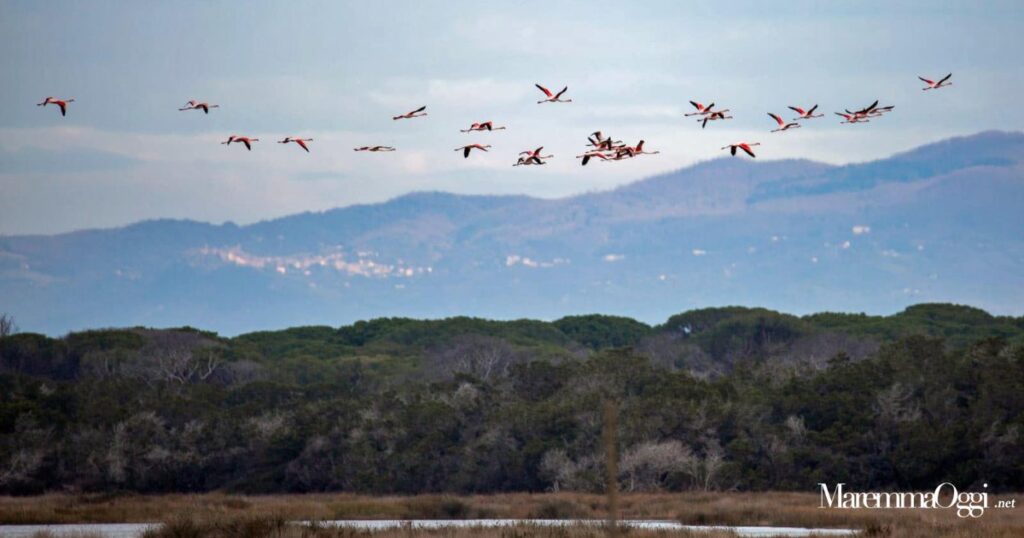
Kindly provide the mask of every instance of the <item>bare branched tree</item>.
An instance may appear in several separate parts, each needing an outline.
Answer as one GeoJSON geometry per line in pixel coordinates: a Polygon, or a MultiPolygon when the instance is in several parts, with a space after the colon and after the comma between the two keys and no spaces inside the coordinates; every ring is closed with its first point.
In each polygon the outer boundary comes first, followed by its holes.
{"type": "Polygon", "coordinates": [[[706,446],[704,457],[704,473],[703,490],[708,491],[714,488],[717,477],[724,465],[724,451],[717,441],[713,441],[706,446]]]}
{"type": "Polygon", "coordinates": [[[147,335],[148,342],[139,352],[139,358],[132,369],[134,374],[148,383],[167,382],[181,385],[193,382],[205,381],[219,371],[222,361],[216,343],[201,335],[184,331],[156,331],[147,335]]]}
{"type": "Polygon", "coordinates": [[[434,350],[427,358],[432,370],[445,376],[451,376],[459,373],[468,374],[483,380],[504,376],[508,368],[516,360],[516,351],[506,340],[482,335],[463,335],[452,339],[442,348],[434,350]]]}
{"type": "Polygon", "coordinates": [[[661,442],[646,442],[635,445],[626,451],[622,456],[620,464],[620,478],[624,490],[628,492],[662,490],[668,485],[668,481],[672,474],[683,472],[694,465],[694,455],[689,447],[677,440],[661,442]]]}
{"type": "Polygon", "coordinates": [[[203,381],[210,377],[220,365],[220,361],[213,351],[208,349],[197,352],[192,350],[182,349],[176,349],[157,354],[155,358],[158,371],[163,380],[183,384],[196,380],[203,381]]]}
{"type": "Polygon", "coordinates": [[[725,464],[724,457],[724,451],[717,440],[712,439],[706,442],[703,456],[690,458],[684,468],[684,472],[692,478],[696,486],[706,491],[714,489],[717,478],[725,464]]]}
{"type": "Polygon", "coordinates": [[[40,425],[31,414],[23,414],[17,418],[14,431],[10,438],[15,449],[5,460],[0,459],[0,488],[9,488],[27,484],[32,484],[36,479],[37,472],[43,467],[44,461],[52,452],[53,442],[53,429],[40,425]]]}
{"type": "Polygon", "coordinates": [[[649,358],[654,365],[665,368],[670,371],[686,370],[696,377],[704,379],[723,373],[723,367],[697,345],[687,340],[685,336],[678,333],[670,333],[666,332],[647,336],[637,344],[636,349],[638,353],[649,358]]]}
{"type": "Polygon", "coordinates": [[[6,313],[0,313],[0,338],[5,337],[18,332],[18,328],[13,317],[6,313]]]}
{"type": "Polygon", "coordinates": [[[539,470],[541,477],[551,483],[550,489],[555,492],[563,490],[574,491],[596,491],[600,489],[600,475],[598,471],[599,460],[594,457],[586,456],[574,461],[563,449],[552,449],[544,454],[541,461],[539,470]]]}
{"type": "Polygon", "coordinates": [[[877,394],[874,408],[880,421],[886,424],[892,424],[918,421],[921,417],[921,408],[915,397],[915,388],[897,382],[877,394]]]}

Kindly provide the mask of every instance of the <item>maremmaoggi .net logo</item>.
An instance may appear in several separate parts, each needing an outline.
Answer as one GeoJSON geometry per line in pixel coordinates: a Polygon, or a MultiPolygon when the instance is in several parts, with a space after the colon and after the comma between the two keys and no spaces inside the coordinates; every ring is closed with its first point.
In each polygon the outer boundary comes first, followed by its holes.
{"type": "MultiPolygon", "coordinates": [[[[980,518],[990,506],[988,492],[960,492],[953,484],[946,482],[939,485],[932,492],[853,492],[844,490],[844,483],[838,483],[831,492],[826,483],[819,483],[821,490],[821,501],[820,508],[863,509],[955,509],[960,518],[980,518]]],[[[999,502],[997,508],[1013,508],[1015,500],[999,502]]]]}

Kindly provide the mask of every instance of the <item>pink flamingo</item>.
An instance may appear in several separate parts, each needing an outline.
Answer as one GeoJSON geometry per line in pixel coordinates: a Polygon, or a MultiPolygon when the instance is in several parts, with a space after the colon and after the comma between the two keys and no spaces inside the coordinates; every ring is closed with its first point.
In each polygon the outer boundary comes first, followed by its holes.
{"type": "MultiPolygon", "coordinates": [[[[851,114],[858,118],[864,118],[871,115],[879,115],[882,113],[877,110],[879,102],[877,99],[872,104],[865,107],[857,111],[853,112],[847,109],[844,111],[848,114],[851,114]]],[[[890,109],[893,107],[887,107],[890,109]]]]}
{"type": "Polygon", "coordinates": [[[937,82],[923,77],[917,77],[928,85],[921,90],[936,90],[948,86],[952,85],[952,82],[946,82],[951,78],[952,74],[951,72],[937,82]]]}
{"type": "Polygon", "coordinates": [[[730,149],[731,155],[736,156],[736,149],[741,149],[751,157],[756,159],[756,156],[750,147],[760,145],[760,143],[754,143],[740,142],[735,144],[731,144],[723,147],[720,149],[730,149]]]}
{"type": "Polygon", "coordinates": [[[794,118],[794,121],[798,119],[809,119],[823,117],[823,114],[813,115],[818,106],[816,103],[815,105],[808,110],[805,110],[799,107],[789,106],[788,108],[796,112],[799,116],[798,118],[794,118]]]}
{"type": "Polygon", "coordinates": [[[572,99],[567,99],[563,100],[559,98],[567,91],[568,87],[564,87],[561,91],[556,94],[552,94],[552,92],[539,84],[535,84],[536,87],[544,93],[547,97],[546,99],[536,102],[539,104],[549,102],[557,103],[559,102],[563,103],[572,102],[572,99]]]}
{"type": "Polygon", "coordinates": [[[183,108],[179,108],[178,111],[195,110],[203,110],[204,114],[208,114],[210,108],[218,108],[220,105],[213,104],[209,104],[204,102],[200,102],[196,100],[189,100],[183,108]]]}
{"type": "Polygon", "coordinates": [[[259,138],[252,138],[244,136],[236,135],[231,135],[227,140],[220,143],[225,145],[229,145],[234,142],[235,143],[240,143],[244,144],[247,150],[251,151],[251,143],[259,141],[259,138]]]}
{"type": "Polygon", "coordinates": [[[549,155],[545,156],[540,155],[543,149],[543,145],[531,151],[529,150],[521,152],[520,151],[520,155],[524,155],[529,158],[538,159],[544,159],[553,158],[553,155],[549,155]]]}
{"type": "Polygon", "coordinates": [[[614,153],[609,153],[609,158],[612,160],[622,160],[627,158],[631,158],[637,155],[637,150],[633,147],[625,144],[620,146],[613,148],[614,153]]]}
{"type": "Polygon", "coordinates": [[[46,97],[44,101],[40,103],[37,103],[37,106],[45,106],[49,104],[53,104],[57,105],[60,109],[62,116],[66,116],[67,104],[75,101],[74,98],[61,100],[54,97],[46,97]]]}
{"type": "Polygon", "coordinates": [[[632,155],[630,156],[642,155],[659,154],[661,151],[657,151],[649,152],[644,150],[643,148],[645,141],[641,139],[636,146],[630,148],[632,155]]]}
{"type": "Polygon", "coordinates": [[[706,106],[700,103],[691,100],[690,103],[695,107],[697,111],[692,113],[688,113],[684,114],[685,116],[706,115],[711,113],[714,106],[714,102],[706,106]]]}
{"type": "Polygon", "coordinates": [[[425,116],[428,114],[425,112],[426,106],[422,106],[422,107],[404,114],[393,117],[393,120],[408,119],[425,116]]]}
{"type": "Polygon", "coordinates": [[[604,138],[601,131],[597,131],[588,136],[588,145],[592,146],[600,150],[611,150],[624,143],[621,140],[617,141],[610,136],[604,138]]]}
{"type": "Polygon", "coordinates": [[[470,153],[473,149],[477,149],[482,151],[487,152],[491,145],[471,144],[454,149],[454,151],[463,151],[464,158],[469,158],[470,153]]]}
{"type": "Polygon", "coordinates": [[[853,113],[842,113],[836,112],[835,114],[844,118],[846,120],[839,123],[844,124],[865,123],[870,121],[866,116],[860,115],[853,113]]]}
{"type": "Polygon", "coordinates": [[[776,121],[779,127],[770,132],[778,132],[785,131],[791,128],[799,128],[800,124],[793,122],[788,123],[784,122],[781,117],[773,113],[768,112],[768,115],[776,121]]]}
{"type": "Polygon", "coordinates": [[[314,140],[311,138],[305,138],[287,137],[282,140],[278,141],[278,143],[285,144],[293,142],[303,149],[308,153],[309,149],[306,143],[314,140]]]}
{"type": "Polygon", "coordinates": [[[586,166],[592,158],[598,158],[603,161],[607,161],[610,157],[602,151],[589,151],[575,157],[579,159],[582,159],[581,164],[582,166],[586,166]]]}
{"type": "Polygon", "coordinates": [[[487,122],[474,123],[470,125],[469,129],[461,130],[459,131],[464,133],[468,132],[479,131],[484,131],[503,130],[507,128],[503,126],[495,127],[492,121],[485,121],[487,122]]]}
{"type": "Polygon", "coordinates": [[[699,119],[696,121],[702,123],[702,129],[706,128],[706,126],[709,121],[724,120],[733,119],[733,117],[727,115],[728,109],[718,111],[710,112],[709,114],[705,115],[703,119],[699,119]]]}
{"type": "Polygon", "coordinates": [[[520,152],[518,162],[512,166],[529,165],[533,164],[540,165],[546,164],[542,159],[552,158],[554,155],[549,155],[545,156],[541,155],[543,149],[543,145],[533,150],[529,150],[520,152]]]}
{"type": "Polygon", "coordinates": [[[537,158],[520,156],[517,161],[513,166],[536,165],[542,165],[546,164],[546,163],[537,158]]]}
{"type": "Polygon", "coordinates": [[[360,152],[366,151],[371,152],[388,152],[395,151],[395,147],[376,145],[378,146],[364,146],[352,149],[355,151],[360,152]]]}
{"type": "Polygon", "coordinates": [[[866,112],[861,111],[856,113],[863,117],[882,117],[885,113],[890,112],[894,109],[894,105],[890,105],[888,106],[874,106],[873,108],[866,112]]]}

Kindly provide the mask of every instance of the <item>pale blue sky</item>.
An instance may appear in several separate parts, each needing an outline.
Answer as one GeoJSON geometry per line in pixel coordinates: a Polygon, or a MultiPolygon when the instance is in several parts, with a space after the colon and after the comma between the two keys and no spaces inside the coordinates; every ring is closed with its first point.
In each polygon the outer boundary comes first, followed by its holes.
{"type": "Polygon", "coordinates": [[[146,218],[169,217],[244,223],[291,213],[383,200],[416,189],[467,193],[520,193],[551,197],[611,187],[722,155],[719,146],[742,139],[762,141],[761,159],[803,157],[837,163],[874,159],[945,137],[991,129],[1024,129],[1024,114],[1016,101],[1024,80],[1024,4],[1017,2],[703,2],[259,2],[23,2],[0,2],[0,227],[0,234],[43,233],[118,225],[146,218]],[[868,125],[842,126],[834,116],[815,120],[799,131],[773,136],[767,112],[788,113],[785,106],[819,103],[825,113],[866,104],[877,98],[897,107],[894,115],[868,125]],[[642,138],[661,155],[581,169],[572,157],[582,149],[587,133],[599,129],[631,142],[642,138]],[[712,100],[733,110],[736,119],[704,130],[683,116],[689,99],[712,100]],[[511,168],[518,150],[543,144],[557,156],[545,167],[511,168]],[[570,86],[571,105],[538,105],[534,81],[553,87],[570,86]],[[922,93],[916,75],[940,76],[954,71],[953,88],[922,93]],[[76,98],[66,118],[33,104],[50,95],[76,98]],[[252,152],[217,144],[233,132],[262,138],[252,152]],[[462,134],[457,130],[485,118],[510,127],[506,132],[462,134]],[[192,97],[222,105],[208,116],[175,110],[192,97]],[[452,149],[468,142],[491,143],[493,152],[465,160],[452,149]],[[311,155],[272,141],[287,135],[312,136],[311,155]],[[399,146],[394,154],[355,154],[353,146],[378,143],[399,146]],[[427,118],[393,123],[391,116],[427,104],[427,118]]]}

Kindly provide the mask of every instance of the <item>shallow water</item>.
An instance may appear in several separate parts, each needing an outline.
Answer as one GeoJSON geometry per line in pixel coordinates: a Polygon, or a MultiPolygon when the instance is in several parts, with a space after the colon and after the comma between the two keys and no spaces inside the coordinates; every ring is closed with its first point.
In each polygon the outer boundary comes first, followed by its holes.
{"type": "MultiPolygon", "coordinates": [[[[317,523],[326,526],[347,527],[371,530],[379,530],[407,526],[415,528],[466,527],[497,527],[521,524],[544,526],[591,525],[603,525],[604,520],[541,520],[488,519],[484,520],[350,520],[322,521],[317,523]]],[[[620,523],[636,528],[656,530],[682,530],[701,531],[724,530],[732,531],[742,537],[801,537],[813,534],[839,536],[855,535],[856,531],[845,529],[813,529],[786,527],[722,526],[706,526],[684,525],[676,522],[655,520],[627,520],[620,523]]],[[[87,524],[0,526],[0,537],[9,538],[29,537],[34,533],[46,530],[57,536],[71,536],[82,533],[95,533],[107,538],[136,538],[148,529],[159,525],[152,523],[136,524],[87,524]]]]}

